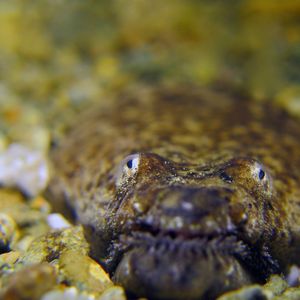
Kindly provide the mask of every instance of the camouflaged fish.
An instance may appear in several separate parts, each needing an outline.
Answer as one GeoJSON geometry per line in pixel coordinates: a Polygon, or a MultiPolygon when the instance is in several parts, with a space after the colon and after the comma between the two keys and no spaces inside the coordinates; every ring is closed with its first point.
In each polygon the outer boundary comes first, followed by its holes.
{"type": "Polygon", "coordinates": [[[289,265],[300,263],[300,123],[270,102],[256,103],[247,97],[220,90],[209,91],[191,87],[187,88],[155,88],[121,95],[118,99],[100,104],[82,117],[61,146],[54,150],[53,157],[55,176],[50,186],[51,198],[72,211],[75,219],[84,225],[87,237],[92,247],[91,254],[108,270],[115,281],[125,287],[129,295],[154,299],[213,299],[220,294],[253,282],[263,282],[270,274],[286,272],[289,265]]]}

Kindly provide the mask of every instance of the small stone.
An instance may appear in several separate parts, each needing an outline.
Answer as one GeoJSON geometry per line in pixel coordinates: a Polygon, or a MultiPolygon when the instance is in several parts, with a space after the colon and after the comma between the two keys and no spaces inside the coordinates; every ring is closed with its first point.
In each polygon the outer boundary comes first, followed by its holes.
{"type": "Polygon", "coordinates": [[[20,256],[20,252],[16,251],[9,251],[11,252],[1,254],[0,257],[0,266],[5,265],[3,264],[11,265],[15,263],[20,256]]]}
{"type": "Polygon", "coordinates": [[[9,148],[0,154],[0,183],[5,186],[10,187],[17,187],[27,195],[32,196],[39,194],[47,185],[50,177],[48,163],[46,158],[42,152],[30,149],[20,144],[13,144],[8,147],[9,148]]]}
{"type": "Polygon", "coordinates": [[[20,255],[20,252],[16,251],[12,251],[10,252],[1,254],[0,257],[0,271],[1,269],[0,276],[0,292],[5,284],[5,279],[6,277],[11,275],[15,270],[15,264],[20,255]]]}
{"type": "Polygon", "coordinates": [[[45,198],[41,196],[36,196],[30,203],[30,207],[36,210],[38,210],[46,214],[49,214],[51,211],[51,207],[49,203],[45,198]]]}
{"type": "Polygon", "coordinates": [[[289,270],[287,277],[287,281],[290,287],[291,286],[299,286],[300,284],[300,268],[298,266],[294,265],[292,265],[289,270]]]}
{"type": "Polygon", "coordinates": [[[89,250],[89,246],[84,237],[83,230],[81,226],[75,226],[60,231],[56,231],[50,232],[34,240],[31,244],[26,252],[20,257],[19,261],[20,263],[29,264],[45,262],[51,262],[59,258],[64,251],[72,250],[76,251],[82,255],[88,255],[89,250]]]}
{"type": "Polygon", "coordinates": [[[62,253],[59,260],[60,270],[64,277],[63,281],[75,286],[81,291],[97,295],[101,294],[104,290],[113,285],[113,284],[108,275],[102,268],[99,264],[89,257],[81,254],[73,250],[69,250],[62,253]]]}
{"type": "Polygon", "coordinates": [[[49,231],[49,227],[46,220],[47,213],[33,208],[30,205],[30,201],[26,200],[22,194],[16,191],[8,190],[4,189],[0,189],[0,209],[1,213],[4,213],[10,217],[14,220],[17,226],[17,230],[15,230],[15,238],[11,244],[12,250],[22,250],[19,246],[21,241],[18,240],[19,236],[22,240],[26,236],[32,236],[31,238],[33,239],[49,231]]]}
{"type": "Polygon", "coordinates": [[[299,300],[300,298],[300,289],[299,287],[297,288],[288,288],[282,295],[272,298],[272,300],[299,300]]]}
{"type": "Polygon", "coordinates": [[[17,227],[15,222],[11,217],[6,214],[2,213],[0,213],[0,253],[2,253],[10,251],[11,247],[11,243],[12,243],[16,236],[17,231],[17,227]]]}
{"type": "Polygon", "coordinates": [[[123,288],[118,286],[114,286],[114,287],[109,288],[103,292],[103,294],[97,299],[100,300],[126,300],[125,292],[123,288]]]}
{"type": "Polygon", "coordinates": [[[277,275],[272,275],[267,282],[263,287],[265,293],[268,298],[269,299],[270,299],[275,296],[280,295],[287,289],[288,285],[288,284],[281,276],[277,275]]]}
{"type": "Polygon", "coordinates": [[[20,251],[22,252],[27,251],[27,250],[35,238],[34,236],[30,235],[26,235],[20,239],[16,244],[14,248],[15,250],[20,251]]]}
{"type": "Polygon", "coordinates": [[[19,192],[5,189],[0,189],[0,211],[8,215],[13,218],[19,227],[28,226],[35,223],[40,222],[45,218],[45,214],[37,210],[31,208],[28,204],[23,196],[19,192]]]}
{"type": "Polygon", "coordinates": [[[81,293],[74,287],[69,287],[71,288],[66,288],[62,290],[58,290],[58,289],[47,292],[41,299],[42,300],[88,300],[93,300],[96,298],[93,296],[89,295],[85,293],[81,293]]]}
{"type": "Polygon", "coordinates": [[[70,227],[71,225],[61,214],[57,213],[52,213],[47,216],[47,221],[49,226],[53,229],[62,229],[70,227]]]}
{"type": "Polygon", "coordinates": [[[0,293],[0,299],[5,300],[38,300],[45,293],[53,288],[56,284],[56,275],[55,270],[50,264],[44,263],[29,266],[24,268],[8,277],[5,285],[5,289],[0,293]]]}

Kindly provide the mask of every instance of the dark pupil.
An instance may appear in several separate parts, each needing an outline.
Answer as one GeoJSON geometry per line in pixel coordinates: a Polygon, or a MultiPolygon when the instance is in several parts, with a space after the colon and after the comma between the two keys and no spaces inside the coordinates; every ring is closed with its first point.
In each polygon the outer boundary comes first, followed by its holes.
{"type": "Polygon", "coordinates": [[[262,180],[265,176],[265,172],[262,170],[260,170],[258,175],[260,180],[262,180]]]}
{"type": "Polygon", "coordinates": [[[127,162],[127,166],[130,170],[132,167],[132,162],[133,164],[132,160],[130,160],[127,162]]]}

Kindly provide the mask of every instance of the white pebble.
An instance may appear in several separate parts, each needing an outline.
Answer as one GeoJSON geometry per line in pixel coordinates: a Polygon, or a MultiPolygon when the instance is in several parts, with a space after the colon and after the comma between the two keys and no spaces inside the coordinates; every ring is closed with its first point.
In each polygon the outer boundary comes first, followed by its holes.
{"type": "Polygon", "coordinates": [[[289,270],[289,272],[286,279],[290,287],[291,286],[295,286],[299,285],[300,277],[300,268],[298,266],[294,265],[292,265],[289,270]]]}
{"type": "Polygon", "coordinates": [[[39,151],[30,149],[20,144],[12,144],[5,150],[0,153],[0,184],[9,187],[16,187],[29,196],[34,196],[40,193],[47,185],[50,177],[49,168],[46,157],[39,151]]]}
{"type": "Polygon", "coordinates": [[[56,213],[52,213],[47,216],[47,221],[49,226],[53,229],[61,229],[68,228],[72,225],[60,214],[56,213]]]}
{"type": "Polygon", "coordinates": [[[63,290],[54,290],[46,293],[41,299],[42,300],[63,300],[61,299],[68,300],[93,300],[96,298],[92,295],[84,294],[79,293],[77,289],[75,287],[71,287],[63,290]]]}

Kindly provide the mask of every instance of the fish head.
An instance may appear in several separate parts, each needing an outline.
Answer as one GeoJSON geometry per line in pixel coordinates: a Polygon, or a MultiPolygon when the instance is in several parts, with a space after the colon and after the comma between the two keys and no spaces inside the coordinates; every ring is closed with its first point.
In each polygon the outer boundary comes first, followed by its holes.
{"type": "Polygon", "coordinates": [[[258,272],[260,279],[273,272],[278,266],[268,255],[262,242],[271,237],[265,225],[274,209],[272,202],[275,192],[272,178],[267,168],[254,157],[236,157],[203,165],[189,163],[179,164],[154,153],[136,153],[128,156],[120,164],[114,177],[116,192],[115,199],[110,203],[107,218],[107,227],[112,229],[115,237],[112,244],[115,250],[112,271],[115,281],[124,286],[128,292],[138,296],[146,296],[161,299],[210,299],[225,291],[233,289],[252,281],[253,274],[258,272]],[[263,263],[265,268],[261,269],[263,263]]]}

